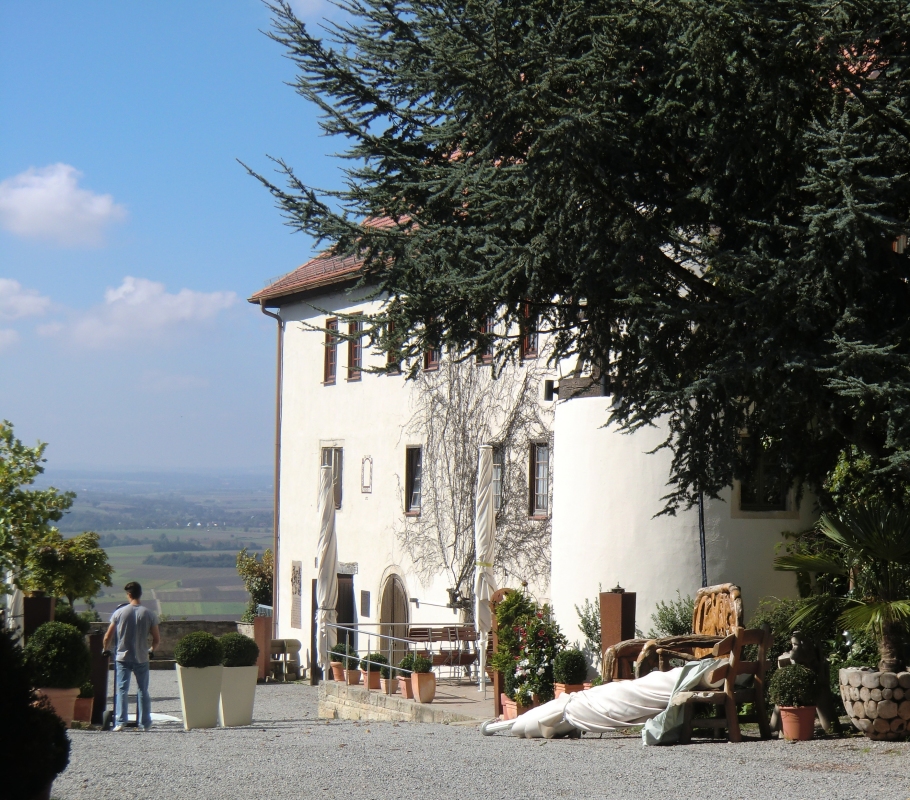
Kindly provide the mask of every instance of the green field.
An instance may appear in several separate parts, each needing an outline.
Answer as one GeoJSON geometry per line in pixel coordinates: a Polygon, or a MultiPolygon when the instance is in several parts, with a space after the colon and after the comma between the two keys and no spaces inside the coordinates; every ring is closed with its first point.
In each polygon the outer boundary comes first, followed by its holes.
{"type": "Polygon", "coordinates": [[[162,613],[172,617],[186,617],[234,616],[239,619],[246,607],[246,603],[238,602],[166,602],[160,604],[162,613]]]}

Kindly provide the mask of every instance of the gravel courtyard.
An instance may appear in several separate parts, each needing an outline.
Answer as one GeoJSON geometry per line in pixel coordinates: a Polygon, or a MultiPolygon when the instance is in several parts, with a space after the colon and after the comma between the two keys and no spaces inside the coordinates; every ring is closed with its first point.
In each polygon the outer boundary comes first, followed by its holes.
{"type": "MultiPolygon", "coordinates": [[[[150,733],[71,731],[72,753],[69,767],[54,783],[53,796],[61,800],[120,800],[124,798],[176,800],[240,800],[326,797],[393,800],[562,798],[615,798],[623,800],[669,800],[692,797],[852,800],[910,800],[910,743],[873,742],[859,738],[791,744],[780,741],[751,741],[736,745],[707,741],[686,746],[643,748],[637,736],[586,737],[579,740],[520,740],[504,735],[484,738],[474,727],[318,720],[315,687],[272,684],[258,687],[254,727],[185,731],[176,723],[156,725],[150,733]]],[[[176,674],[172,671],[152,671],[153,711],[180,716],[176,674]]]]}

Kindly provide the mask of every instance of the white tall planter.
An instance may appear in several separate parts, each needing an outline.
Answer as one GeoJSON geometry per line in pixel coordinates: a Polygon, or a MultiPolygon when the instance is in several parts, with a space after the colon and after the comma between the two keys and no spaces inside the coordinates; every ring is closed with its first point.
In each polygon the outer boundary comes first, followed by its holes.
{"type": "Polygon", "coordinates": [[[186,730],[197,728],[212,728],[217,726],[223,667],[221,665],[202,668],[186,668],[177,664],[179,691],[181,706],[184,717],[184,726],[186,730]]]}
{"type": "Polygon", "coordinates": [[[224,667],[222,672],[219,714],[220,724],[225,727],[245,726],[252,724],[254,702],[258,673],[258,665],[242,667],[224,667]]]}

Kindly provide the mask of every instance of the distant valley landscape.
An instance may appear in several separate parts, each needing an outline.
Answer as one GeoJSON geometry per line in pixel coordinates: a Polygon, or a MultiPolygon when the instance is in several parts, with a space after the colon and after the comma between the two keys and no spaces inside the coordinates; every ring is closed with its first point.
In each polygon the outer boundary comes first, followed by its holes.
{"type": "Polygon", "coordinates": [[[255,554],[272,547],[272,476],[260,473],[181,473],[48,470],[39,484],[77,493],[72,510],[57,525],[66,536],[89,530],[97,531],[114,569],[113,587],[96,599],[96,608],[104,620],[123,600],[122,586],[132,579],[144,586],[144,603],[169,619],[239,619],[249,598],[235,568],[237,553],[244,548],[255,554]]]}

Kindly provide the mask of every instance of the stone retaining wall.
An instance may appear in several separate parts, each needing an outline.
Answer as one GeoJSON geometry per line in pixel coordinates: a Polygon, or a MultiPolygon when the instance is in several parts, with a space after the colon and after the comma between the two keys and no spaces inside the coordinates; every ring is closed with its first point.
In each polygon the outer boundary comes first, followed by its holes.
{"type": "Polygon", "coordinates": [[[902,739],[910,735],[910,672],[893,673],[889,672],[878,672],[866,669],[849,668],[839,670],[839,680],[842,700],[854,726],[870,738],[887,740],[902,739]]]}
{"type": "Polygon", "coordinates": [[[359,686],[353,686],[333,681],[325,681],[320,684],[318,690],[318,713],[320,718],[333,719],[417,722],[451,724],[456,723],[474,723],[478,724],[482,721],[467,715],[451,712],[429,704],[423,704],[394,695],[388,695],[359,686]]]}
{"type": "MultiPolygon", "coordinates": [[[[156,660],[167,661],[174,659],[174,648],[179,640],[188,633],[199,631],[207,631],[218,638],[227,632],[238,632],[238,622],[228,621],[189,620],[169,620],[159,624],[161,640],[159,647],[156,652],[156,660]]],[[[92,633],[98,632],[103,633],[108,629],[108,623],[92,623],[92,633]]]]}

